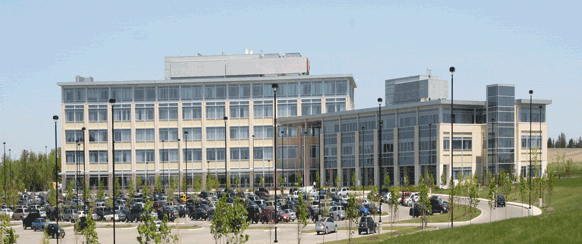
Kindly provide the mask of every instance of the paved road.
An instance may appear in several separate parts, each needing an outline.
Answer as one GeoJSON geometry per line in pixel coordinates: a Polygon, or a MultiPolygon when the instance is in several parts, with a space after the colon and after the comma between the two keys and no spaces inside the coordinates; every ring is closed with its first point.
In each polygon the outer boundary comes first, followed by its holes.
{"type": "MultiPolygon", "coordinates": [[[[487,223],[490,221],[490,215],[492,221],[499,221],[509,218],[528,217],[527,205],[512,203],[508,203],[506,208],[497,208],[491,213],[486,199],[482,199],[477,207],[482,211],[481,215],[471,221],[472,224],[487,223]]],[[[173,230],[173,232],[179,235],[181,239],[181,243],[215,243],[210,232],[210,222],[206,221],[197,221],[197,224],[203,227],[202,229],[190,230],[173,230]]],[[[277,231],[279,243],[297,243],[297,224],[295,223],[277,225],[277,231]]],[[[327,235],[318,235],[315,233],[308,233],[302,234],[303,243],[320,243],[324,241],[343,239],[348,239],[348,232],[340,229],[339,233],[331,233],[327,235]]],[[[270,230],[258,229],[250,229],[245,232],[250,235],[249,244],[271,243],[274,239],[274,229],[270,230]]],[[[138,243],[136,239],[137,234],[137,224],[133,223],[131,228],[116,228],[116,242],[125,244],[134,243],[138,243]]],[[[18,243],[39,243],[42,236],[42,232],[35,232],[31,230],[23,230],[21,224],[13,227],[19,236],[18,243]]],[[[110,228],[97,228],[100,243],[113,243],[113,230],[110,228]]],[[[72,243],[76,243],[73,227],[65,227],[66,237],[58,242],[63,244],[72,243]]],[[[408,215],[409,207],[400,206],[396,217],[396,221],[406,220],[412,218],[408,215]]],[[[169,225],[193,225],[195,221],[180,219],[169,225]]],[[[429,226],[434,226],[440,228],[449,228],[451,223],[430,223],[429,226]]],[[[390,225],[390,216],[383,216],[384,226],[390,225]]],[[[468,220],[464,222],[455,222],[454,225],[456,227],[470,224],[468,220]]],[[[257,227],[268,227],[271,225],[265,224],[252,224],[250,228],[257,227]]],[[[347,227],[347,221],[338,221],[338,227],[347,227]]],[[[532,214],[537,215],[541,214],[541,210],[535,206],[532,214]]],[[[397,226],[418,226],[421,224],[394,224],[397,226]]],[[[304,230],[314,230],[314,224],[310,223],[304,230]]],[[[97,227],[104,226],[111,223],[98,222],[97,227]]],[[[389,212],[389,207],[384,204],[382,209],[389,212]]],[[[448,200],[448,195],[442,195],[443,200],[448,200]]],[[[49,243],[57,243],[54,239],[49,243]]],[[[354,236],[358,237],[357,231],[354,236]]],[[[380,220],[377,215],[376,220],[380,220]]],[[[20,222],[15,220],[15,224],[20,222]]],[[[80,244],[81,239],[77,240],[80,244]]],[[[464,200],[460,203],[464,204],[464,200]]]]}

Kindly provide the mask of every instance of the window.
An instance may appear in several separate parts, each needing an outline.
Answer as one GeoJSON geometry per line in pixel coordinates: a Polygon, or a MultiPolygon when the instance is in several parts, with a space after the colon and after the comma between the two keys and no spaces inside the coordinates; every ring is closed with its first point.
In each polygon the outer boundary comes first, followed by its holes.
{"type": "Polygon", "coordinates": [[[207,127],[206,130],[206,139],[209,140],[225,140],[225,127],[207,127]]]}
{"type": "Polygon", "coordinates": [[[249,102],[230,102],[230,117],[233,118],[248,118],[249,116],[249,102]]]}
{"type": "Polygon", "coordinates": [[[114,159],[116,164],[119,163],[131,163],[131,150],[115,150],[114,159]]]}
{"type": "Polygon", "coordinates": [[[283,147],[279,146],[278,149],[277,154],[279,159],[286,159],[297,158],[297,146],[285,146],[283,147]]]}
{"type": "Polygon", "coordinates": [[[224,161],[225,159],[225,149],[223,148],[207,148],[207,160],[211,160],[216,161],[216,160],[220,161],[224,161]]]}
{"type": "Polygon", "coordinates": [[[89,151],[90,161],[90,163],[107,163],[108,161],[108,152],[105,150],[102,150],[98,151],[89,151]]]}
{"type": "Polygon", "coordinates": [[[184,103],[182,104],[183,112],[183,119],[186,120],[201,119],[202,115],[202,107],[201,103],[184,103]]]}
{"type": "Polygon", "coordinates": [[[252,92],[253,98],[263,98],[263,89],[264,85],[262,84],[253,84],[252,87],[252,92]]]}
{"type": "Polygon", "coordinates": [[[155,162],[155,150],[151,149],[147,149],[149,150],[136,150],[136,163],[146,163],[146,162],[150,163],[155,162]]]}
{"type": "Polygon", "coordinates": [[[178,118],[178,112],[177,103],[171,103],[167,104],[159,104],[159,119],[162,120],[177,120],[178,118]]]}
{"type": "MultiPolygon", "coordinates": [[[[453,150],[472,150],[472,138],[470,137],[454,137],[453,140],[453,150]]],[[[446,150],[450,150],[450,137],[444,137],[443,142],[443,149],[446,150]]],[[[428,145],[427,143],[427,147],[428,149],[428,145]]]]}
{"type": "Polygon", "coordinates": [[[183,128],[183,136],[184,140],[191,141],[201,141],[202,139],[202,128],[183,128]],[[185,134],[185,132],[188,132],[188,135],[185,134]]]}
{"type": "Polygon", "coordinates": [[[228,86],[228,93],[229,99],[243,99],[250,98],[251,94],[251,85],[249,84],[231,84],[229,85],[228,86]]]}
{"type": "Polygon", "coordinates": [[[115,99],[116,99],[116,102],[132,102],[133,100],[133,89],[130,87],[121,88],[119,87],[115,88],[113,86],[110,90],[110,98],[115,99]]]}
{"type": "Polygon", "coordinates": [[[289,97],[297,97],[299,93],[298,88],[299,82],[289,82],[286,87],[287,92],[286,96],[289,97]]]}
{"type": "Polygon", "coordinates": [[[158,86],[158,101],[175,101],[179,100],[179,87],[177,86],[158,86]]]}
{"type": "Polygon", "coordinates": [[[346,110],[345,105],[345,98],[338,98],[334,99],[332,98],[330,99],[326,99],[326,113],[332,113],[337,112],[344,111],[346,110]]]}
{"type": "Polygon", "coordinates": [[[129,129],[115,129],[114,132],[114,138],[115,142],[131,142],[131,130],[129,129]]]}
{"type": "Polygon", "coordinates": [[[272,88],[272,83],[257,83],[259,84],[254,84],[252,85],[253,93],[253,98],[273,98],[274,92],[272,88]]]}
{"type": "Polygon", "coordinates": [[[176,128],[161,128],[160,127],[159,132],[160,141],[177,141],[178,139],[178,129],[176,128]]]}
{"type": "Polygon", "coordinates": [[[223,119],[225,116],[225,103],[223,102],[207,102],[206,105],[206,118],[209,119],[223,119]]]}
{"type": "Polygon", "coordinates": [[[254,159],[272,160],[273,158],[273,148],[271,147],[255,147],[254,150],[254,159]]]}
{"type": "Polygon", "coordinates": [[[188,149],[183,149],[183,157],[186,163],[187,162],[198,161],[202,161],[202,149],[192,148],[188,149]]]}
{"type": "Polygon", "coordinates": [[[155,129],[136,129],[136,142],[151,142],[155,141],[155,129]]]}
{"type": "Polygon", "coordinates": [[[63,102],[66,103],[84,103],[86,100],[85,88],[64,88],[63,91],[63,102]]]}
{"type": "Polygon", "coordinates": [[[134,90],[134,101],[156,101],[156,88],[152,86],[153,87],[135,87],[134,90]]]}
{"type": "Polygon", "coordinates": [[[297,100],[280,100],[282,101],[278,101],[277,107],[278,111],[277,112],[277,116],[282,117],[298,116],[297,115],[297,100]]]}
{"type": "Polygon", "coordinates": [[[160,161],[163,162],[179,162],[179,158],[178,149],[159,149],[160,161]]]}
{"type": "Polygon", "coordinates": [[[83,142],[83,131],[81,130],[66,130],[65,135],[66,133],[66,142],[69,143],[74,143],[78,141],[81,142],[83,142]]]}
{"type": "Polygon", "coordinates": [[[337,81],[325,81],[325,96],[342,95],[346,95],[347,93],[347,81],[345,80],[341,80],[337,81]]]}
{"type": "Polygon", "coordinates": [[[254,130],[255,138],[258,139],[269,139],[273,138],[273,126],[254,126],[254,130]]]}
{"type": "Polygon", "coordinates": [[[108,134],[107,130],[89,130],[89,142],[102,143],[106,143],[108,140],[108,134]]]}
{"type": "Polygon", "coordinates": [[[271,101],[254,101],[254,117],[256,118],[260,118],[273,117],[273,102],[271,101]]]}
{"type": "MultiPolygon", "coordinates": [[[[540,150],[542,145],[541,143],[541,139],[542,140],[540,135],[532,135],[531,138],[531,148],[536,148],[537,146],[538,150],[540,150]]],[[[522,142],[522,148],[525,149],[529,149],[530,147],[530,136],[528,135],[522,135],[521,144],[522,142]]]]}
{"type": "MultiPolygon", "coordinates": [[[[321,114],[321,100],[319,99],[303,99],[302,102],[302,116],[309,115],[317,115],[321,114]]],[[[345,102],[344,105],[345,107],[345,102]]]]}
{"type": "Polygon", "coordinates": [[[107,105],[89,105],[88,114],[89,112],[89,122],[106,122],[107,120],[107,105]]]}
{"type": "Polygon", "coordinates": [[[83,151],[77,151],[77,153],[74,152],[76,151],[67,151],[66,154],[66,163],[69,164],[75,164],[76,161],[78,165],[79,164],[83,164],[84,160],[83,154],[84,155],[83,151]]]}
{"type": "Polygon", "coordinates": [[[113,115],[114,121],[131,121],[131,106],[130,104],[126,104],[120,105],[116,104],[114,105],[113,106],[113,115]]]}
{"type": "Polygon", "coordinates": [[[84,118],[84,106],[82,105],[69,105],[65,106],[65,118],[66,122],[83,122],[84,118]]]}
{"type": "Polygon", "coordinates": [[[153,121],[154,119],[154,104],[135,104],[135,120],[138,121],[153,121]]]}
{"type": "Polygon", "coordinates": [[[279,127],[279,137],[287,137],[285,138],[293,137],[297,137],[297,127],[279,127]]]}
{"type": "Polygon", "coordinates": [[[194,100],[203,100],[203,86],[181,86],[181,98],[183,101],[194,100]]]}
{"type": "Polygon", "coordinates": [[[230,159],[233,160],[248,160],[249,158],[249,148],[245,148],[241,147],[242,148],[231,148],[230,151],[230,159]]]}
{"type": "Polygon", "coordinates": [[[443,150],[450,150],[450,137],[444,137],[443,140],[443,150]]]}
{"type": "Polygon", "coordinates": [[[87,91],[87,102],[92,103],[107,103],[109,99],[109,88],[88,88],[87,91]]]}
{"type": "Polygon", "coordinates": [[[205,90],[205,98],[206,100],[217,99],[226,99],[226,93],[227,93],[226,89],[226,85],[206,85],[204,86],[205,90]]]}
{"type": "Polygon", "coordinates": [[[231,126],[230,129],[230,139],[249,139],[249,127],[243,126],[231,126]]]}

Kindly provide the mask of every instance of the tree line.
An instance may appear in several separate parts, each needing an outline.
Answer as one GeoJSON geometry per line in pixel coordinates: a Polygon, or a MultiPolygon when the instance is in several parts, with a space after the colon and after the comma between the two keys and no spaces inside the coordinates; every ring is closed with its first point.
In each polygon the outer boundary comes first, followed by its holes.
{"type": "Polygon", "coordinates": [[[582,148],[582,136],[577,139],[571,138],[567,140],[565,133],[562,132],[556,139],[552,139],[551,137],[548,137],[547,146],[549,148],[582,148]]]}

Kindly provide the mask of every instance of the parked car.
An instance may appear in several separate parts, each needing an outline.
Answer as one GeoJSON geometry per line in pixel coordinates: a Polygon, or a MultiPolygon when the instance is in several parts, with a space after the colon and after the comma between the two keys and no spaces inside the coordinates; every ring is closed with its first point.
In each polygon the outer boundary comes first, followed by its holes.
{"type": "Polygon", "coordinates": [[[449,211],[449,207],[446,201],[443,201],[440,197],[436,196],[432,196],[430,199],[431,207],[431,212],[434,213],[442,213],[440,214],[448,213],[449,211]]]}
{"type": "Polygon", "coordinates": [[[25,208],[18,208],[14,214],[13,213],[13,218],[17,220],[21,220],[25,218],[30,212],[30,210],[25,208]]]}
{"type": "Polygon", "coordinates": [[[337,226],[337,225],[332,218],[327,217],[321,219],[316,223],[315,230],[316,231],[318,235],[322,232],[325,234],[327,234],[331,232],[329,231],[337,232],[338,227],[337,226]]]}
{"type": "Polygon", "coordinates": [[[343,187],[338,193],[339,196],[343,198],[347,198],[349,196],[350,192],[349,188],[345,187],[343,187]]]}
{"type": "Polygon", "coordinates": [[[345,210],[343,206],[332,206],[329,210],[330,217],[331,217],[335,220],[342,220],[346,218],[345,210]]]}
{"type": "Polygon", "coordinates": [[[377,231],[377,224],[375,223],[373,218],[368,216],[363,216],[365,217],[361,217],[359,224],[358,230],[358,234],[362,235],[362,232],[366,232],[368,234],[376,233],[377,231]]]}
{"type": "Polygon", "coordinates": [[[290,221],[295,221],[296,217],[297,219],[296,213],[292,210],[288,209],[284,209],[286,210],[283,210],[283,213],[289,216],[290,221]]]}
{"type": "Polygon", "coordinates": [[[410,209],[408,214],[414,218],[415,218],[423,215],[423,211],[425,215],[433,214],[432,213],[428,211],[424,204],[415,203],[410,209]]]}
{"type": "Polygon", "coordinates": [[[502,207],[500,206],[505,207],[506,205],[505,198],[503,194],[498,194],[496,200],[496,205],[494,206],[498,207],[502,207]]]}
{"type": "Polygon", "coordinates": [[[406,206],[412,206],[414,203],[418,202],[419,196],[419,194],[417,193],[411,193],[408,197],[404,199],[403,204],[406,206]]]}
{"type": "Polygon", "coordinates": [[[44,231],[46,222],[45,218],[38,218],[32,222],[31,227],[34,231],[40,230],[44,231]]]}
{"type": "Polygon", "coordinates": [[[9,208],[5,208],[1,210],[0,211],[0,215],[5,215],[9,217],[11,220],[14,214],[14,212],[9,208]]]}
{"type": "Polygon", "coordinates": [[[27,229],[25,228],[32,227],[32,224],[36,219],[40,218],[40,213],[39,215],[38,211],[34,211],[29,214],[22,220],[24,229],[26,230],[27,229]]]}
{"type": "Polygon", "coordinates": [[[57,239],[60,238],[64,238],[65,234],[65,232],[59,225],[54,223],[51,223],[46,226],[46,228],[47,234],[53,238],[57,239]]]}
{"type": "Polygon", "coordinates": [[[369,210],[363,205],[359,205],[358,208],[360,217],[361,216],[366,216],[370,214],[369,210]]]}
{"type": "Polygon", "coordinates": [[[190,219],[193,220],[197,220],[201,219],[206,220],[208,219],[209,215],[207,210],[203,208],[196,208],[194,211],[189,214],[190,219]]]}

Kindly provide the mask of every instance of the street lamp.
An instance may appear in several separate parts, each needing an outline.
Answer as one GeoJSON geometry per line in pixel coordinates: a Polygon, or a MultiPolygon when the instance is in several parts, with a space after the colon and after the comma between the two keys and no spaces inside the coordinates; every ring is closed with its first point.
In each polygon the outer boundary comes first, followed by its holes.
{"type": "MultiPolygon", "coordinates": [[[[87,191],[86,187],[86,180],[85,176],[86,172],[85,163],[86,161],[85,156],[86,152],[85,139],[85,133],[86,129],[87,128],[83,127],[82,128],[83,137],[82,135],[83,145],[83,186],[83,193],[87,191]]],[[[86,194],[83,194],[84,205],[84,209],[87,205],[85,204],[87,203],[86,194]]]]}
{"type": "MultiPolygon", "coordinates": [[[[59,217],[58,198],[59,197],[58,184],[58,171],[57,154],[58,156],[57,149],[57,126],[58,116],[54,114],[53,119],[55,123],[55,189],[56,187],[55,193],[56,213],[56,223],[58,227],[59,217]]],[[[58,244],[58,237],[57,239],[57,244],[58,244]]]]}
{"type": "MultiPolygon", "coordinates": [[[[276,101],[278,84],[274,83],[273,82],[272,87],[272,88],[274,92],[274,96],[273,100],[274,106],[274,111],[273,115],[274,119],[273,127],[274,141],[274,170],[275,200],[275,213],[276,215],[277,207],[277,129],[276,131],[277,125],[277,99],[276,101]]],[[[278,243],[277,236],[277,224],[275,227],[275,238],[274,243],[278,243]]]]}
{"type": "Polygon", "coordinates": [[[252,186],[253,190],[252,190],[254,193],[255,189],[255,171],[254,154],[254,139],[255,135],[253,134],[251,137],[251,147],[253,151],[253,155],[251,155],[251,159],[253,166],[252,165],[253,169],[253,181],[252,186]]]}
{"type": "MultiPolygon", "coordinates": [[[[542,157],[541,157],[543,152],[542,148],[542,140],[543,136],[542,129],[542,107],[540,104],[539,109],[539,116],[540,134],[539,154],[540,162],[540,167],[539,171],[540,173],[540,177],[542,177],[542,173],[541,175],[542,169],[542,157]]],[[[540,183],[540,204],[541,203],[542,197],[542,186],[540,183]]],[[[542,207],[542,204],[539,206],[542,207]]]]}
{"type": "MultiPolygon", "coordinates": [[[[112,173],[113,177],[112,178],[114,182],[112,185],[113,191],[113,202],[113,206],[114,212],[116,208],[115,193],[115,148],[114,127],[114,120],[115,122],[114,116],[115,118],[114,111],[114,105],[117,101],[114,99],[109,99],[109,103],[111,104],[111,111],[112,117],[111,124],[112,132],[111,136],[112,148],[112,156],[113,154],[112,161],[112,173]]],[[[116,234],[115,228],[116,224],[115,218],[113,218],[113,243],[115,244],[116,242],[115,234],[116,234]]]]}
{"type": "Polygon", "coordinates": [[[164,179],[165,175],[165,158],[167,155],[166,156],[165,145],[165,140],[162,140],[162,173],[161,177],[162,185],[162,192],[164,188],[165,189],[164,179]]]}
{"type": "Polygon", "coordinates": [[[529,186],[530,190],[529,203],[529,208],[528,215],[531,215],[531,209],[532,187],[532,143],[531,145],[532,139],[532,100],[533,90],[529,90],[530,98],[530,118],[529,116],[530,124],[529,143],[530,160],[529,163],[529,186]]]}
{"type": "Polygon", "coordinates": [[[360,154],[362,155],[360,164],[362,165],[361,177],[360,181],[362,189],[362,201],[364,198],[364,177],[364,160],[365,162],[364,155],[364,142],[365,134],[364,128],[366,127],[362,127],[362,136],[361,145],[360,149],[362,153],[360,154]]]}
{"type": "Polygon", "coordinates": [[[75,153],[75,166],[76,170],[75,175],[75,181],[76,199],[78,205],[78,185],[79,173],[78,175],[79,167],[78,156],[79,152],[78,147],[79,149],[80,143],[78,139],[77,139],[75,144],[76,148],[75,153]]]}
{"type": "MultiPolygon", "coordinates": [[[[453,110],[454,98],[454,91],[453,87],[454,88],[453,84],[454,84],[453,76],[455,71],[455,66],[450,66],[449,70],[451,74],[451,125],[450,144],[450,148],[451,168],[451,172],[453,172],[453,165],[454,167],[453,158],[453,124],[454,114],[453,110]]],[[[455,208],[451,208],[451,229],[453,226],[453,209],[455,208]]],[[[453,174],[451,174],[451,187],[452,189],[453,181],[453,174]]],[[[452,201],[452,191],[451,189],[449,199],[452,201]]]]}
{"type": "Polygon", "coordinates": [[[227,132],[227,125],[228,117],[226,116],[225,115],[223,119],[225,125],[224,129],[225,151],[225,178],[226,194],[228,197],[228,191],[230,179],[228,175],[228,168],[227,159],[228,159],[227,155],[229,155],[227,152],[228,143],[227,132]]]}
{"type": "Polygon", "coordinates": [[[5,149],[6,142],[3,142],[4,152],[3,158],[4,172],[4,207],[8,206],[7,205],[6,200],[7,200],[6,187],[6,156],[5,149]]]}
{"type": "MultiPolygon", "coordinates": [[[[382,168],[382,130],[381,113],[382,97],[377,99],[379,107],[378,112],[378,157],[380,174],[380,178],[382,178],[383,171],[382,168]]],[[[382,213],[382,201],[380,201],[380,210],[382,213]]],[[[379,221],[381,224],[382,220],[381,215],[380,213],[379,221]]],[[[383,182],[379,182],[382,187],[383,182]]]]}
{"type": "MultiPolygon", "coordinates": [[[[281,154],[282,160],[281,158],[282,164],[282,172],[284,178],[285,176],[285,170],[286,168],[284,162],[285,162],[284,153],[284,131],[282,127],[279,128],[281,128],[282,150],[281,154]]],[[[286,182],[284,182],[285,184],[286,186],[286,182]]],[[[280,186],[283,187],[283,186],[284,185],[280,186]]],[[[276,180],[278,180],[277,178],[276,180]]]]}
{"type": "Polygon", "coordinates": [[[188,139],[188,131],[185,131],[184,134],[185,138],[185,142],[186,158],[186,167],[185,171],[186,175],[186,183],[187,187],[186,188],[186,193],[184,193],[182,194],[187,194],[189,184],[188,181],[188,158],[189,154],[187,145],[188,139]]]}

